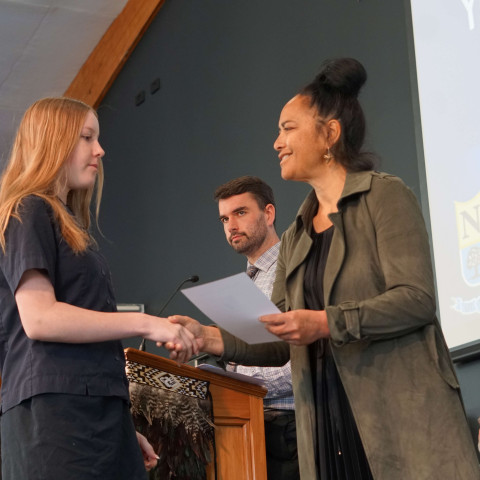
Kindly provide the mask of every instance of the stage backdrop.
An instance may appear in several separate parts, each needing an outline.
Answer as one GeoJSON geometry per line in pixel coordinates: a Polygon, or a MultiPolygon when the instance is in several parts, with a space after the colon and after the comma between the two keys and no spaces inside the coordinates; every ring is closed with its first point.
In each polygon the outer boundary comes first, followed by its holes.
{"type": "Polygon", "coordinates": [[[480,1],[457,0],[449,2],[440,2],[433,0],[412,0],[412,15],[422,128],[438,295],[442,327],[449,345],[456,352],[469,347],[477,349],[480,338],[480,96],[480,1]]]}

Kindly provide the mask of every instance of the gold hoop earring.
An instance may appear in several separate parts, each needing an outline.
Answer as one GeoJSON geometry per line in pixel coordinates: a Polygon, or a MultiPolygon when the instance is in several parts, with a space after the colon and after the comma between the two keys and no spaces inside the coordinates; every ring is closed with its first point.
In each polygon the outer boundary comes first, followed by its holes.
{"type": "Polygon", "coordinates": [[[323,157],[325,161],[326,164],[329,164],[330,162],[334,157],[332,153],[331,154],[330,149],[331,148],[327,147],[327,153],[323,155],[323,157]]]}

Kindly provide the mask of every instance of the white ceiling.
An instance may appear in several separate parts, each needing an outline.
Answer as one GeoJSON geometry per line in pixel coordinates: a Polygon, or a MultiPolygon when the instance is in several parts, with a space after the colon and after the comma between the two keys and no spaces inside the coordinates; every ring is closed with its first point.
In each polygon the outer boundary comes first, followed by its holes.
{"type": "Polygon", "coordinates": [[[110,25],[126,4],[128,0],[0,0],[0,160],[2,164],[8,156],[15,131],[26,108],[37,99],[47,96],[58,96],[64,93],[91,52],[110,25]]]}

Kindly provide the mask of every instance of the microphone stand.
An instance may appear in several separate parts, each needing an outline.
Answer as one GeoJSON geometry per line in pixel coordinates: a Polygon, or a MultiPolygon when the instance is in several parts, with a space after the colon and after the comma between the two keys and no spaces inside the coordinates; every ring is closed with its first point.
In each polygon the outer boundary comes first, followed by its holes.
{"type": "MultiPolygon", "coordinates": [[[[184,284],[190,282],[195,283],[199,281],[199,276],[197,275],[193,275],[183,280],[176,288],[168,299],[160,309],[155,315],[160,316],[168,305],[178,292],[184,284]]],[[[139,347],[140,352],[141,351],[146,351],[146,340],[144,337],[139,347]]]]}

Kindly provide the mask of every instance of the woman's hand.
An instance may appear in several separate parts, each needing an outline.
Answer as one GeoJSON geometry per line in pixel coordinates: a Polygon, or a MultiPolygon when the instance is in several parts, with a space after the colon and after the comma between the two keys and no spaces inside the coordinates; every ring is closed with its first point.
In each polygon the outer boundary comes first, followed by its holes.
{"type": "Polygon", "coordinates": [[[145,467],[148,472],[157,465],[157,461],[159,457],[156,454],[152,446],[144,436],[138,432],[136,432],[137,439],[141,450],[143,455],[145,467]]]}
{"type": "Polygon", "coordinates": [[[163,346],[170,351],[170,358],[177,360],[180,363],[185,363],[194,355],[199,354],[201,342],[197,340],[195,335],[181,324],[172,322],[164,318],[156,318],[156,323],[151,333],[144,338],[156,341],[157,346],[163,346]]]}
{"type": "MultiPolygon", "coordinates": [[[[219,329],[214,326],[206,326],[191,317],[178,315],[174,315],[167,318],[169,321],[178,326],[181,325],[184,327],[195,337],[199,350],[210,354],[219,356],[223,354],[224,348],[223,340],[219,329]]],[[[170,358],[179,361],[176,352],[171,349],[170,358]]]]}
{"type": "Polygon", "coordinates": [[[260,320],[271,333],[277,336],[281,339],[293,345],[308,345],[321,338],[328,338],[330,335],[327,318],[325,311],[320,311],[301,309],[303,310],[294,310],[283,313],[266,315],[259,318],[260,320]]]}

